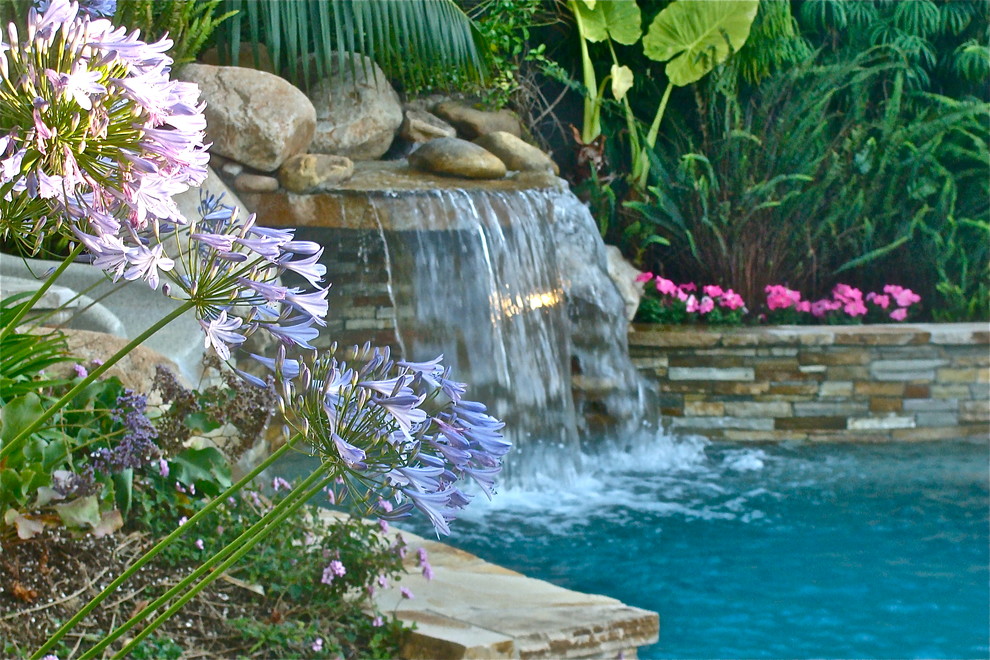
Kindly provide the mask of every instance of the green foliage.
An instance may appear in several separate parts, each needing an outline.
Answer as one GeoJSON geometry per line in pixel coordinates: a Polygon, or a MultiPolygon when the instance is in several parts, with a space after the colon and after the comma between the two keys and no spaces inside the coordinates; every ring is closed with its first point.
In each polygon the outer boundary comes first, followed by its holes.
{"type": "Polygon", "coordinates": [[[682,86],[696,82],[742,46],[749,36],[750,28],[759,8],[758,0],[711,0],[704,2],[673,2],[656,17],[643,39],[644,54],[657,62],[667,62],[665,72],[672,85],[682,86]]]}
{"type": "Polygon", "coordinates": [[[469,2],[461,3],[469,17],[474,21],[477,30],[487,48],[486,58],[489,74],[485,81],[473,83],[455,74],[451,80],[456,88],[477,93],[485,104],[497,108],[504,107],[512,101],[526,101],[520,98],[525,83],[523,69],[527,62],[543,62],[546,43],[533,46],[530,41],[532,29],[556,22],[556,16],[542,0],[481,0],[475,3],[469,2]]]}
{"type": "MultiPolygon", "coordinates": [[[[906,101],[902,83],[906,70],[879,51],[849,64],[818,66],[814,61],[767,79],[746,98],[713,80],[709,101],[699,94],[700,139],[695,135],[653,162],[661,181],[651,189],[653,200],[629,204],[673,244],[666,254],[653,253],[667,264],[666,272],[676,277],[726,283],[748,300],[756,298],[768,283],[783,283],[820,295],[832,286],[840,275],[859,278],[865,286],[896,273],[912,278],[905,282],[928,300],[934,295],[936,273],[919,267],[932,243],[920,241],[923,226],[943,237],[944,219],[961,216],[959,200],[970,185],[984,191],[989,177],[985,157],[980,158],[977,145],[986,144],[986,104],[931,101],[927,112],[919,113],[906,101]],[[895,82],[889,99],[882,109],[866,103],[863,92],[882,78],[895,82]],[[899,263],[915,263],[912,270],[895,267],[899,263]]],[[[985,218],[986,203],[969,206],[962,217],[985,218]]]]}
{"type": "Polygon", "coordinates": [[[114,23],[132,29],[139,29],[144,40],[153,41],[167,34],[174,42],[169,54],[177,65],[193,61],[220,25],[235,15],[234,11],[218,12],[222,0],[118,0],[114,23]]]}
{"type": "MultiPolygon", "coordinates": [[[[403,628],[398,621],[384,621],[374,609],[369,593],[382,587],[381,581],[392,583],[401,579],[404,542],[391,543],[375,524],[356,518],[323,518],[299,511],[284,522],[277,534],[262,541],[230,572],[241,583],[258,592],[265,610],[278,613],[267,620],[238,617],[227,622],[240,635],[247,655],[263,650],[267,657],[347,657],[396,658],[403,628]],[[322,579],[324,568],[330,559],[340,561],[347,571],[326,584],[322,579]],[[314,649],[313,644],[317,638],[324,640],[314,649]],[[368,612],[380,617],[374,622],[368,612]]],[[[178,567],[194,566],[238,537],[263,514],[282,501],[284,490],[267,494],[250,489],[233,498],[188,530],[182,541],[169,546],[158,558],[166,565],[178,567]]],[[[172,472],[166,477],[150,473],[139,486],[136,522],[158,539],[172,531],[183,516],[189,517],[205,504],[201,493],[175,489],[172,472]]]]}
{"type": "Polygon", "coordinates": [[[237,62],[244,42],[267,45],[275,70],[299,87],[307,88],[316,76],[323,78],[329,74],[335,55],[339,69],[347,66],[346,53],[362,53],[381,65],[390,77],[398,78],[408,87],[427,87],[448,82],[451,72],[457,72],[463,80],[479,80],[485,77],[484,47],[473,23],[451,0],[407,0],[401,3],[382,0],[315,0],[308,2],[287,2],[276,0],[223,0],[222,10],[239,12],[238,19],[227,22],[216,33],[219,52],[224,62],[237,62]]]}
{"type": "MultiPolygon", "coordinates": [[[[44,370],[58,363],[72,360],[67,354],[67,348],[63,334],[51,329],[45,333],[40,331],[25,333],[12,332],[0,338],[0,405],[25,394],[43,388],[57,385],[61,381],[46,379],[42,375],[44,370]]],[[[27,303],[26,298],[30,297],[30,291],[0,300],[0,327],[5,327],[27,303]]]]}

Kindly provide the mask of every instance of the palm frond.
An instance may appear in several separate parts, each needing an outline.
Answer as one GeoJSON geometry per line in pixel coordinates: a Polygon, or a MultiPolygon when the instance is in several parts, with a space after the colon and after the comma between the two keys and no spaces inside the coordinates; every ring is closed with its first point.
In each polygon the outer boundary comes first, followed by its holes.
{"type": "Polygon", "coordinates": [[[224,63],[237,62],[240,49],[246,40],[267,45],[276,71],[304,90],[317,78],[327,76],[336,57],[337,67],[354,66],[354,58],[345,57],[347,53],[360,53],[377,62],[387,73],[407,86],[424,87],[445,87],[455,77],[475,81],[483,80],[487,72],[483,39],[470,18],[451,0],[311,0],[307,2],[288,2],[277,0],[223,0],[219,12],[240,11],[239,17],[221,24],[217,32],[218,50],[224,63]]]}

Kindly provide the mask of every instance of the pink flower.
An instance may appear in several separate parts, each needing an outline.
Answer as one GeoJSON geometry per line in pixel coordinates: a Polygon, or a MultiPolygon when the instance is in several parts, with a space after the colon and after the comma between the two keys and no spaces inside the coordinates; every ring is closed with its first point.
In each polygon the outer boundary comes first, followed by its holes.
{"type": "Polygon", "coordinates": [[[650,272],[643,272],[636,276],[634,281],[638,283],[646,282],[652,280],[655,276],[650,272]]]}
{"type": "Polygon", "coordinates": [[[871,302],[881,308],[885,310],[889,307],[890,303],[890,297],[887,295],[882,295],[871,292],[866,296],[866,300],[871,302]]]}
{"type": "Polygon", "coordinates": [[[767,303],[769,310],[786,309],[795,305],[799,302],[801,297],[799,292],[791,290],[784,286],[780,285],[769,285],[764,289],[767,296],[767,303]]]}
{"type": "Polygon", "coordinates": [[[701,315],[705,315],[713,310],[715,305],[713,299],[708,296],[704,296],[701,301],[698,307],[698,310],[701,315]]]}
{"type": "Polygon", "coordinates": [[[376,616],[372,621],[372,626],[375,627],[381,627],[385,624],[381,616],[376,616]]]}
{"type": "Polygon", "coordinates": [[[908,307],[915,303],[920,302],[921,298],[911,290],[895,285],[885,285],[884,292],[890,295],[900,307],[908,307]]]}
{"type": "Polygon", "coordinates": [[[315,652],[320,652],[323,647],[323,638],[317,638],[310,647],[315,652]]]}
{"type": "Polygon", "coordinates": [[[716,285],[705,285],[702,290],[704,294],[713,298],[717,298],[723,295],[724,292],[720,286],[716,285]]]}
{"type": "Polygon", "coordinates": [[[810,304],[810,312],[817,318],[823,318],[828,312],[836,310],[841,307],[841,303],[826,299],[821,299],[810,304]]]}
{"type": "Polygon", "coordinates": [[[159,471],[162,478],[167,478],[169,474],[169,464],[164,458],[160,458],[158,462],[159,471]]]}
{"type": "Polygon", "coordinates": [[[660,276],[656,276],[655,285],[658,292],[664,295],[675,295],[681,290],[670,280],[668,280],[660,276]]]}
{"type": "Polygon", "coordinates": [[[890,318],[896,321],[904,321],[907,316],[907,310],[905,307],[901,307],[890,313],[890,318]]]}
{"type": "Polygon", "coordinates": [[[402,598],[411,600],[415,598],[414,593],[406,587],[400,587],[400,591],[402,598]]]}
{"type": "Polygon", "coordinates": [[[693,292],[697,291],[697,285],[693,283],[686,283],[680,285],[680,290],[687,292],[693,292]]]}
{"type": "Polygon", "coordinates": [[[195,545],[199,550],[203,550],[204,548],[204,541],[200,538],[195,541],[195,545]]]}
{"type": "Polygon", "coordinates": [[[867,309],[861,300],[854,300],[846,303],[843,307],[843,309],[848,315],[853,317],[865,315],[867,313],[867,309]]]}
{"type": "Polygon", "coordinates": [[[723,307],[733,310],[741,308],[745,306],[744,301],[740,295],[736,293],[731,289],[728,289],[723,292],[719,300],[719,304],[723,307]]]}
{"type": "Polygon", "coordinates": [[[795,310],[798,312],[807,313],[811,311],[811,301],[798,301],[795,306],[795,310]]]}
{"type": "Polygon", "coordinates": [[[699,311],[699,305],[697,300],[694,295],[690,295],[686,301],[686,311],[689,313],[695,313],[699,311]]]}

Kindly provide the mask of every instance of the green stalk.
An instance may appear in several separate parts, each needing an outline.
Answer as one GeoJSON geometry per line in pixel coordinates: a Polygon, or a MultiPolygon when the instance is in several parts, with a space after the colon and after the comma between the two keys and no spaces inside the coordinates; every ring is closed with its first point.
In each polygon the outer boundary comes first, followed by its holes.
{"type": "Polygon", "coordinates": [[[164,327],[187,311],[195,306],[195,302],[190,299],[158,321],[109,358],[50,407],[4,446],[0,447],[0,461],[14,451],[33,433],[77,395],[81,391],[146,340],[164,327]]]}
{"type": "Polygon", "coordinates": [[[633,175],[636,185],[639,190],[645,189],[649,170],[649,161],[646,153],[646,149],[653,149],[655,145],[659,130],[659,127],[669,100],[673,86],[669,81],[661,101],[654,119],[645,140],[646,144],[641,150],[633,164],[633,175]]]}
{"type": "Polygon", "coordinates": [[[224,492],[215,498],[186,522],[160,541],[134,563],[63,625],[31,656],[31,660],[37,660],[50,651],[65,634],[74,627],[104,600],[173,541],[215,509],[229,497],[251,481],[292,448],[303,435],[295,434],[285,444],[224,492]]]}
{"type": "Polygon", "coordinates": [[[0,341],[13,331],[24,316],[40,299],[82,251],[84,247],[82,243],[79,243],[66,258],[44,282],[27,303],[22,306],[20,310],[0,332],[0,341]]]}
{"type": "Polygon", "coordinates": [[[582,69],[584,81],[588,96],[584,99],[584,112],[582,132],[582,139],[585,144],[589,143],[601,134],[600,124],[596,116],[596,107],[600,104],[600,100],[594,97],[597,91],[597,80],[585,37],[585,32],[576,0],[569,0],[568,4],[575,18],[575,24],[578,30],[582,59],[582,69]]]}
{"type": "MultiPolygon", "coordinates": [[[[286,506],[268,525],[246,540],[241,548],[233,551],[234,546],[245,536],[261,524],[261,521],[225,548],[224,553],[229,549],[234,552],[208,576],[189,590],[164,612],[155,619],[113,656],[112,660],[125,657],[132,648],[172,616],[207,586],[221,576],[230,567],[238,561],[258,543],[280,527],[281,523],[307,502],[313,496],[334,479],[335,475],[331,474],[286,506]]],[[[108,638],[82,656],[79,660],[87,660],[124,632],[123,628],[114,632],[112,638],[108,638]]],[[[325,473],[321,469],[316,471],[302,484],[292,491],[293,495],[307,486],[325,473]]],[[[128,628],[138,621],[134,619],[144,618],[145,612],[153,609],[158,605],[150,605],[126,624],[128,628]]],[[[187,581],[191,582],[191,576],[169,591],[175,593],[180,587],[184,588],[187,581]]],[[[286,505],[284,500],[276,510],[286,505]]],[[[266,518],[275,513],[274,509],[266,518]]]]}

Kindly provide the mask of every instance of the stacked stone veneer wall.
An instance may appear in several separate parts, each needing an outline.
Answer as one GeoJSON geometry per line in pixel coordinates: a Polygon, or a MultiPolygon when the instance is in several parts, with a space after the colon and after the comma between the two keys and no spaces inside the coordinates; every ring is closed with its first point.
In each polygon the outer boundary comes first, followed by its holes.
{"type": "Polygon", "coordinates": [[[990,328],[987,324],[927,324],[919,325],[737,328],[720,330],[695,327],[632,326],[629,337],[630,353],[639,371],[659,384],[661,409],[667,430],[735,441],[809,440],[814,441],[920,441],[933,439],[990,438],[990,328]]]}

